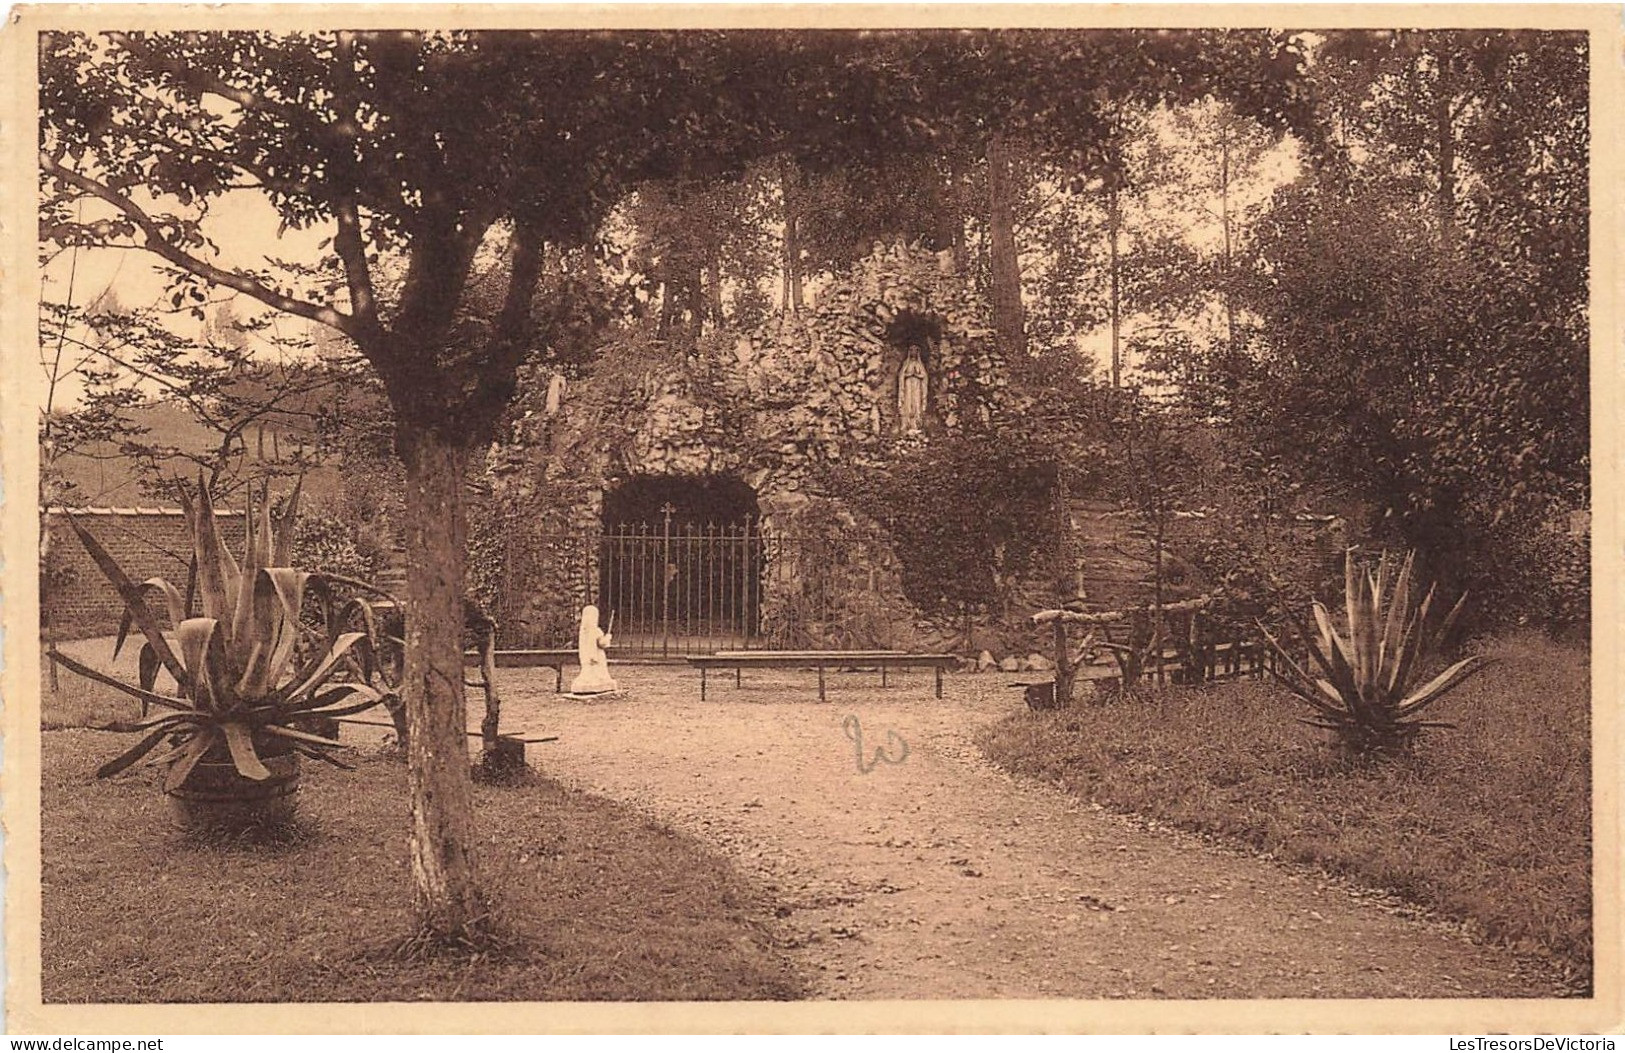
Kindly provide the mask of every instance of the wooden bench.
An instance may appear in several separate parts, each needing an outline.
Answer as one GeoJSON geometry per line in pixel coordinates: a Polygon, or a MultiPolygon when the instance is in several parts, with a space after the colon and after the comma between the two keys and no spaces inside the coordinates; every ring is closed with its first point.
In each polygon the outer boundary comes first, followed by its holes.
{"type": "Polygon", "coordinates": [[[960,658],[950,654],[914,654],[898,651],[786,651],[747,650],[743,651],[721,651],[708,655],[687,657],[687,661],[701,671],[701,701],[706,701],[707,670],[714,668],[734,668],[737,687],[741,685],[743,668],[816,669],[818,673],[819,701],[825,701],[825,670],[830,667],[854,666],[879,668],[882,676],[882,686],[886,686],[887,671],[898,668],[932,668],[935,672],[935,697],[942,698],[942,672],[959,666],[960,658]]]}
{"type": "MultiPolygon", "coordinates": [[[[564,649],[532,649],[496,650],[494,654],[498,668],[533,668],[552,667],[556,673],[556,691],[562,692],[562,677],[565,666],[578,664],[578,651],[574,648],[564,649]]],[[[480,653],[476,650],[464,651],[464,666],[478,666],[481,661],[480,653]]]]}

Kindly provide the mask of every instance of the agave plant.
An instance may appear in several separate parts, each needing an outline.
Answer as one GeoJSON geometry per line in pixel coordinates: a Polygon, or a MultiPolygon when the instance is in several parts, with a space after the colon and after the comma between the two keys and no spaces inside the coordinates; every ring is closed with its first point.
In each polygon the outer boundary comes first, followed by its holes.
{"type": "Polygon", "coordinates": [[[1340,631],[1324,604],[1314,602],[1315,633],[1298,626],[1309,660],[1301,665],[1266,629],[1264,635],[1283,667],[1271,671],[1315,713],[1302,722],[1333,731],[1345,747],[1359,754],[1407,747],[1422,728],[1454,726],[1446,722],[1418,720],[1423,711],[1488,664],[1489,659],[1476,655],[1456,662],[1418,688],[1411,685],[1450,630],[1466,598],[1464,594],[1434,629],[1428,625],[1436,588],[1431,586],[1420,604],[1412,609],[1411,598],[1415,553],[1409,553],[1395,573],[1386,551],[1374,571],[1359,569],[1352,551],[1346,553],[1345,576],[1346,629],[1340,631]]]}
{"type": "Polygon", "coordinates": [[[196,500],[181,495],[194,546],[192,574],[186,594],[161,577],[135,584],[90,532],[70,517],[76,535],[127,605],[113,654],[122,648],[132,623],[143,635],[137,684],[130,684],[55,652],[52,659],[79,674],[118,690],[142,702],[142,719],[122,727],[144,737],[98,770],[98,777],[111,776],[146,758],[150,764],[168,764],[164,790],[174,793],[202,760],[228,757],[239,777],[256,782],[270,777],[264,758],[294,753],[348,767],[331,754],[343,744],[300,727],[317,720],[352,715],[384,702],[386,693],[366,683],[374,644],[369,631],[333,631],[325,633],[303,663],[297,658],[299,640],[315,633],[299,623],[308,586],[323,584],[323,576],[289,567],[300,490],[297,485],[280,514],[273,517],[267,493],[249,494],[244,555],[240,564],[223,541],[209,492],[200,482],[196,500]],[[146,599],[154,589],[163,596],[173,630],[173,643],[146,599]],[[334,682],[335,674],[348,667],[362,672],[362,682],[334,682]],[[174,694],[157,691],[158,671],[167,671],[175,682],[174,694]],[[203,616],[186,617],[194,588],[203,616]]]}

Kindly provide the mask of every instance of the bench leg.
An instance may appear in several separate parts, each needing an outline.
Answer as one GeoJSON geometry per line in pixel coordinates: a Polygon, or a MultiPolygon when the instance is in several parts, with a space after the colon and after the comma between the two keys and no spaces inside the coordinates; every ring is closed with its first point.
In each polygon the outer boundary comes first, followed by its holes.
{"type": "Polygon", "coordinates": [[[888,672],[888,668],[885,664],[881,664],[882,687],[887,687],[888,672]]]}
{"type": "Polygon", "coordinates": [[[821,703],[826,701],[825,692],[825,673],[823,665],[817,667],[818,676],[819,694],[819,700],[821,703]]]}
{"type": "Polygon", "coordinates": [[[556,693],[562,693],[562,681],[563,665],[561,664],[554,667],[556,674],[556,693]]]}
{"type": "Polygon", "coordinates": [[[705,666],[700,666],[701,676],[701,700],[703,703],[706,699],[707,670],[705,666]]]}
{"type": "Polygon", "coordinates": [[[941,666],[935,667],[935,697],[940,700],[942,697],[942,690],[943,672],[941,666]]]}
{"type": "Polygon", "coordinates": [[[742,667],[736,667],[736,689],[742,687],[742,667]]]}

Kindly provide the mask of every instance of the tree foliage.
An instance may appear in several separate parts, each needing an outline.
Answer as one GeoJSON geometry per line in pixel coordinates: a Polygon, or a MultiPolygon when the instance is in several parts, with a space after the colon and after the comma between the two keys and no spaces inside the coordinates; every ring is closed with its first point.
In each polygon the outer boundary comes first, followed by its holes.
{"type": "Polygon", "coordinates": [[[1331,34],[1318,62],[1316,87],[1330,145],[1293,185],[1283,188],[1257,226],[1239,292],[1259,324],[1244,348],[1205,372],[1209,402],[1308,485],[1339,487],[1371,509],[1365,530],[1377,539],[1413,547],[1448,588],[1471,587],[1479,597],[1478,616],[1584,617],[1585,575],[1565,572],[1556,587],[1545,567],[1583,562],[1584,542],[1569,535],[1568,513],[1589,503],[1586,59],[1584,36],[1558,33],[1430,32],[1409,34],[1331,34]]]}
{"type": "Polygon", "coordinates": [[[181,335],[164,312],[154,308],[126,308],[103,296],[88,309],[52,315],[43,330],[72,354],[60,380],[78,384],[77,401],[62,410],[49,410],[42,419],[42,438],[53,463],[65,457],[117,458],[131,465],[144,493],[172,502],[200,477],[218,499],[238,494],[251,482],[298,477],[321,463],[315,443],[344,419],[357,373],[356,362],[311,357],[310,340],[281,337],[266,318],[238,319],[219,304],[196,336],[181,335]],[[168,426],[157,430],[142,420],[161,420],[168,426]]]}
{"type": "Polygon", "coordinates": [[[952,618],[993,609],[1016,577],[1046,567],[1058,540],[1060,517],[1055,502],[1058,465],[1008,437],[956,435],[945,437],[900,456],[886,470],[855,473],[844,488],[888,532],[900,560],[904,593],[925,614],[952,618]]]}

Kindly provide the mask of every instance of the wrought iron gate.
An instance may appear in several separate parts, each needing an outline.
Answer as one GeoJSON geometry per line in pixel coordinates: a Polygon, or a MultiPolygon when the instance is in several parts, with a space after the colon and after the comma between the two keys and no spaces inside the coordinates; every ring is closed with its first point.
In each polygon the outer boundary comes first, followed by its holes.
{"type": "Polygon", "coordinates": [[[873,645],[867,625],[874,619],[855,615],[877,608],[878,580],[891,555],[881,538],[861,533],[802,535],[766,530],[756,519],[724,525],[676,522],[668,504],[659,523],[623,524],[596,534],[511,537],[498,613],[503,647],[570,647],[581,604],[594,603],[614,640],[614,653],[625,656],[670,657],[732,649],[873,645]]]}
{"type": "Polygon", "coordinates": [[[668,655],[750,647],[759,634],[766,546],[762,532],[752,522],[720,526],[672,522],[673,507],[662,507],[663,523],[653,529],[647,524],[625,525],[601,535],[598,546],[598,605],[611,626],[617,652],[668,655]]]}

